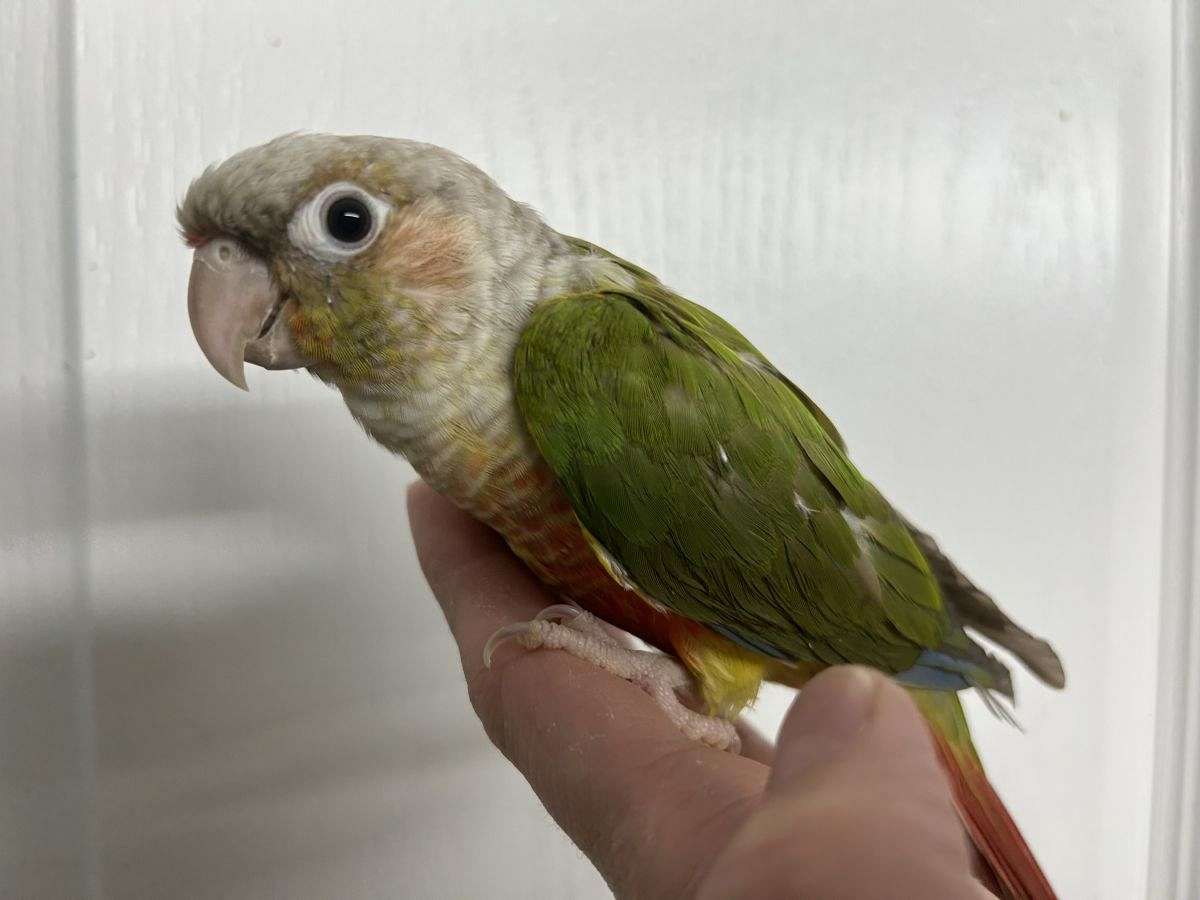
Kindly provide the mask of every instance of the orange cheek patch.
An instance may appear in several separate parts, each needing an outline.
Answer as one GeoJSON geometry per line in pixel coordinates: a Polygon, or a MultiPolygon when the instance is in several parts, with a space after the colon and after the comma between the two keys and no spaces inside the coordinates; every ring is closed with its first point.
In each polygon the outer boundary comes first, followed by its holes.
{"type": "Polygon", "coordinates": [[[378,265],[406,286],[425,289],[461,290],[471,281],[472,246],[474,242],[469,225],[464,219],[447,215],[431,208],[428,204],[416,203],[400,209],[378,243],[378,265]]]}

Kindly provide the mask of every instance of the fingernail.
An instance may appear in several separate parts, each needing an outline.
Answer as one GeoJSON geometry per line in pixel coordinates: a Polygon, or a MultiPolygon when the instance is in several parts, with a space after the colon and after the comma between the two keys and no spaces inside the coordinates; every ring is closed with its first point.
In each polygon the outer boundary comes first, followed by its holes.
{"type": "Polygon", "coordinates": [[[821,674],[802,690],[781,728],[775,766],[771,779],[771,785],[785,784],[815,766],[835,760],[851,745],[873,717],[882,677],[862,667],[846,666],[829,670],[821,674]]]}
{"type": "Polygon", "coordinates": [[[798,702],[801,708],[797,711],[810,734],[816,733],[828,738],[849,738],[857,734],[869,719],[873,711],[878,685],[878,676],[863,667],[847,666],[829,671],[804,690],[798,702]]]}

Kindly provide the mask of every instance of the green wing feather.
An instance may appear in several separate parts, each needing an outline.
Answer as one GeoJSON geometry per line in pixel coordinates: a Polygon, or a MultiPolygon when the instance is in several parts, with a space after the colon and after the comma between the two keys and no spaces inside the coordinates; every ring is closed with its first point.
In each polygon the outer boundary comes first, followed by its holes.
{"type": "MultiPolygon", "coordinates": [[[[797,396],[841,450],[846,451],[845,442],[832,421],[806,393],[780,373],[760,351],[734,327],[719,316],[703,307],[689,302],[706,329],[731,349],[755,360],[756,364],[771,372],[797,396]]],[[[657,278],[646,270],[603,249],[583,239],[571,236],[564,236],[568,244],[581,254],[601,257],[615,263],[631,275],[637,283],[645,283],[662,287],[657,278]]]]}
{"type": "Polygon", "coordinates": [[[950,619],[930,568],[901,519],[847,458],[836,431],[810,400],[771,366],[740,333],[713,313],[674,294],[636,267],[624,264],[637,281],[633,290],[614,286],[550,299],[535,310],[516,349],[514,368],[517,400],[533,440],[563,485],[582,524],[646,596],[680,614],[786,659],[865,663],[895,673],[910,669],[926,649],[975,662],[987,660],[950,619]]]}

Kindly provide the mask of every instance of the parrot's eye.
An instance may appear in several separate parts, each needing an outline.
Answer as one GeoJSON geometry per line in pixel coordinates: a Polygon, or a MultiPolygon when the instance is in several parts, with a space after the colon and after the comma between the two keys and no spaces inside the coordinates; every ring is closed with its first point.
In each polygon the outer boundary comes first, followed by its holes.
{"type": "Polygon", "coordinates": [[[356,196],[344,196],[333,201],[328,207],[325,214],[325,227],[332,238],[340,243],[352,245],[361,242],[370,234],[372,226],[372,215],[366,204],[356,196]]]}
{"type": "Polygon", "coordinates": [[[361,252],[371,245],[378,236],[391,209],[391,204],[351,183],[341,182],[327,186],[295,212],[288,227],[288,233],[293,244],[315,257],[331,262],[343,261],[361,252]]]}

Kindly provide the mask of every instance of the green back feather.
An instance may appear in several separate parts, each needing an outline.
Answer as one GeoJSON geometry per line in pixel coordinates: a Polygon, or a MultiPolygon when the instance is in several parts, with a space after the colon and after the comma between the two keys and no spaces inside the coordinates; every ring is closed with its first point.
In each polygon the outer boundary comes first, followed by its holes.
{"type": "Polygon", "coordinates": [[[893,673],[908,669],[925,649],[945,650],[956,658],[964,636],[949,616],[928,565],[902,520],[848,459],[837,431],[811,400],[772,367],[743,335],[715,314],[671,292],[639,268],[621,262],[637,281],[632,290],[615,286],[549,299],[534,311],[517,347],[514,367],[517,401],[533,439],[564,487],[583,525],[645,595],[674,611],[793,660],[866,663],[893,673]]]}

